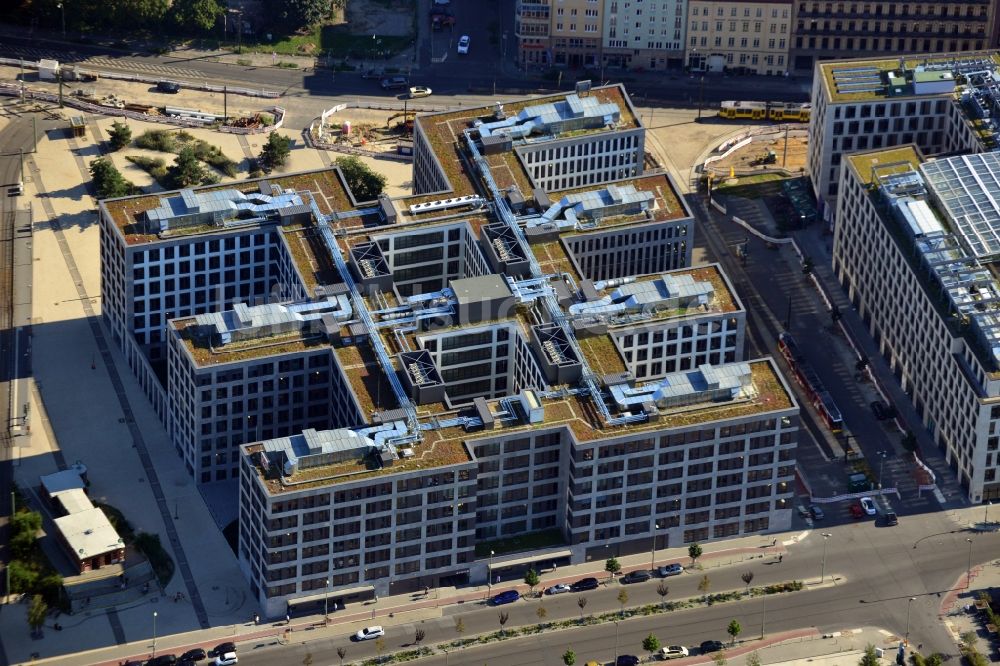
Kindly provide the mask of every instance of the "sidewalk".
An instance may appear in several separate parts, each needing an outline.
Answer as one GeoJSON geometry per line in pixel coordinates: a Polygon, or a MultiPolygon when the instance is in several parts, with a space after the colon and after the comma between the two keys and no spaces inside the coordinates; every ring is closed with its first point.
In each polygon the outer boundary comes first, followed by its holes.
{"type": "MultiPolygon", "coordinates": [[[[297,633],[309,630],[308,641],[344,636],[345,626],[353,623],[370,624],[375,619],[383,626],[390,627],[441,617],[445,607],[466,602],[483,600],[493,589],[486,585],[459,588],[433,588],[426,597],[421,594],[404,594],[387,597],[332,613],[325,627],[322,615],[293,619],[289,625],[284,622],[266,622],[256,626],[251,623],[240,623],[213,627],[209,629],[161,636],[157,640],[157,653],[179,653],[195,647],[209,649],[226,639],[238,643],[273,644],[304,639],[297,633]]],[[[779,540],[757,536],[706,544],[697,564],[708,570],[737,565],[746,560],[780,556],[810,533],[802,532],[779,540]]],[[[79,666],[86,664],[117,666],[121,660],[149,658],[152,640],[145,639],[111,647],[81,652],[75,654],[41,659],[39,663],[79,666]]],[[[558,575],[546,574],[542,586],[546,587],[560,582],[569,583],[584,577],[607,578],[603,561],[593,561],[559,568],[558,575]]],[[[688,565],[687,546],[657,551],[656,566],[677,562],[688,565]]],[[[648,569],[651,561],[648,553],[617,557],[622,566],[621,575],[637,569],[648,569]]],[[[524,583],[501,583],[502,590],[515,589],[525,594],[530,589],[524,583]]],[[[22,604],[12,607],[25,614],[28,606],[22,604]]],[[[52,629],[46,629],[47,636],[53,636],[52,629]]],[[[0,622],[8,622],[0,616],[0,622]]]]}

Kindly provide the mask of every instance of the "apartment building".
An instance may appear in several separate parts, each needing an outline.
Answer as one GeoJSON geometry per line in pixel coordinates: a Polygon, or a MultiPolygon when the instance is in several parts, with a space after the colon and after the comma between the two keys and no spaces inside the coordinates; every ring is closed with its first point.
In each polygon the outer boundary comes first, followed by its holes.
{"type": "Polygon", "coordinates": [[[684,63],[684,38],[688,0],[650,0],[646,2],[635,2],[623,0],[611,0],[606,3],[603,26],[602,62],[606,67],[650,71],[681,68],[684,63]]]}
{"type": "Polygon", "coordinates": [[[834,270],[896,376],[973,503],[1000,499],[1000,342],[997,304],[1000,294],[995,261],[1000,255],[1000,206],[997,202],[997,180],[1000,175],[1000,155],[994,152],[943,157],[926,162],[915,146],[902,146],[895,149],[857,153],[845,158],[834,243],[834,270]]]}
{"type": "Polygon", "coordinates": [[[795,0],[795,16],[792,40],[792,69],[801,74],[811,73],[819,60],[859,57],[890,57],[910,53],[955,53],[985,49],[998,45],[991,38],[997,27],[997,3],[989,0],[964,0],[937,2],[912,2],[908,0],[858,1],[795,0]]]}
{"type": "Polygon", "coordinates": [[[551,9],[549,0],[516,0],[515,5],[514,30],[514,37],[517,41],[517,62],[519,66],[529,69],[549,66],[552,62],[552,55],[550,49],[550,34],[551,9]]]}
{"type": "Polygon", "coordinates": [[[691,72],[731,72],[739,74],[787,75],[793,5],[791,0],[688,0],[688,22],[685,61],[691,72]]]}
{"type": "Polygon", "coordinates": [[[824,218],[832,224],[837,208],[842,160],[850,153],[913,143],[926,155],[993,150],[997,145],[997,127],[990,108],[997,94],[992,83],[998,67],[995,52],[975,52],[949,55],[907,55],[892,59],[825,62],[817,64],[812,88],[812,112],[809,129],[808,172],[824,218]]]}

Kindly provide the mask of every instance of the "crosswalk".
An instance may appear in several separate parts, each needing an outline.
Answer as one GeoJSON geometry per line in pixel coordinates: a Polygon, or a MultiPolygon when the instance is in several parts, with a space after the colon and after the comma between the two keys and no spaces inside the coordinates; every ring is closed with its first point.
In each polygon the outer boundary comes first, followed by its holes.
{"type": "Polygon", "coordinates": [[[165,65],[146,63],[131,59],[117,59],[105,57],[87,57],[75,52],[59,52],[42,48],[15,46],[2,46],[0,50],[0,55],[12,58],[22,58],[26,60],[35,62],[41,59],[51,59],[59,61],[68,61],[82,66],[99,70],[103,68],[117,70],[124,70],[140,73],[147,73],[187,79],[202,79],[206,78],[204,74],[196,70],[165,65]]]}

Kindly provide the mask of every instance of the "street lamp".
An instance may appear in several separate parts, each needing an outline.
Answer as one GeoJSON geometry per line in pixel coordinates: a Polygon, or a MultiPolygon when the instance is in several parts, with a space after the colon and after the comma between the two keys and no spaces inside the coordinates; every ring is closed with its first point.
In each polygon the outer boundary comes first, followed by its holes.
{"type": "Polygon", "coordinates": [[[491,595],[492,583],[493,579],[492,572],[492,560],[495,554],[495,551],[491,550],[490,553],[488,568],[488,596],[491,595]]]}
{"type": "Polygon", "coordinates": [[[908,646],[910,644],[908,642],[909,630],[910,612],[913,600],[914,602],[916,597],[910,597],[908,601],[907,610],[906,624],[906,628],[904,638],[904,645],[908,646]]]}
{"type": "Polygon", "coordinates": [[[62,36],[64,40],[66,38],[65,15],[65,10],[63,2],[58,2],[57,6],[61,11],[61,16],[62,36]]]}
{"type": "Polygon", "coordinates": [[[152,652],[151,656],[155,658],[156,646],[156,620],[158,615],[157,611],[153,611],[153,633],[152,652]]]}
{"type": "Polygon", "coordinates": [[[330,587],[330,579],[326,577],[325,581],[324,604],[324,624],[328,623],[328,598],[330,587]]]}
{"type": "Polygon", "coordinates": [[[821,585],[825,579],[825,571],[826,559],[828,540],[832,535],[829,533],[822,533],[824,540],[823,554],[822,558],[821,575],[821,585]]]}
{"type": "Polygon", "coordinates": [[[966,589],[969,589],[971,585],[971,574],[972,552],[972,548],[973,542],[971,538],[967,538],[966,541],[968,542],[969,546],[968,558],[967,575],[966,589]]]}
{"type": "Polygon", "coordinates": [[[655,557],[656,545],[657,531],[659,527],[658,523],[654,523],[654,529],[652,537],[651,564],[650,568],[651,572],[655,571],[655,557]]]}
{"type": "Polygon", "coordinates": [[[762,609],[761,632],[760,640],[764,640],[765,631],[766,607],[766,599],[767,595],[766,592],[761,595],[762,601],[762,609]]]}
{"type": "Polygon", "coordinates": [[[887,452],[883,450],[878,452],[878,454],[881,458],[880,463],[878,481],[878,487],[881,496],[883,473],[883,468],[885,460],[887,456],[887,452]]]}
{"type": "Polygon", "coordinates": [[[619,621],[615,619],[614,623],[616,628],[615,640],[614,657],[613,664],[618,664],[619,633],[619,621]]]}

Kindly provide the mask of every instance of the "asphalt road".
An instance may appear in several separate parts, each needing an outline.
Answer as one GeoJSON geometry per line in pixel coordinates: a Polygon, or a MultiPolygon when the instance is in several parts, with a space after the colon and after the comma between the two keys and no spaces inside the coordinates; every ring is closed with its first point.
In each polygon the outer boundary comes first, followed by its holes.
{"type": "MultiPolygon", "coordinates": [[[[1000,551],[1000,534],[971,534],[958,530],[943,513],[916,517],[903,517],[897,527],[884,527],[870,520],[830,528],[826,556],[826,582],[836,577],[836,584],[797,592],[711,606],[621,622],[618,627],[618,653],[642,655],[641,640],[652,632],[664,643],[695,646],[708,639],[727,640],[726,627],[734,617],[743,625],[743,639],[760,635],[762,618],[767,633],[814,627],[824,632],[874,626],[905,635],[909,598],[914,597],[909,619],[910,639],[924,653],[956,654],[956,647],[936,615],[943,597],[966,571],[969,548],[966,538],[973,537],[972,562],[988,561],[1000,551]]],[[[616,627],[614,623],[548,632],[539,636],[468,648],[450,654],[448,663],[499,666],[553,666],[561,663],[561,654],[571,646],[581,663],[591,659],[610,661],[614,653],[616,627]]],[[[498,609],[479,603],[448,607],[441,618],[387,628],[385,652],[410,648],[417,626],[426,632],[425,645],[456,639],[455,617],[462,617],[466,635],[499,630],[498,611],[508,612],[507,628],[537,623],[538,599],[522,600],[498,609]]],[[[753,586],[793,579],[818,582],[822,570],[824,539],[815,531],[803,543],[793,546],[780,564],[772,556],[728,568],[706,569],[713,592],[742,588],[741,572],[754,572],[753,586]]],[[[317,640],[280,647],[241,645],[241,664],[300,665],[308,652],[317,663],[336,663],[336,648],[344,646],[351,661],[377,655],[375,642],[351,643],[347,626],[340,638],[317,640]]],[[[659,602],[656,580],[627,586],[615,582],[594,591],[543,598],[548,620],[579,617],[577,598],[586,597],[586,614],[619,610],[617,596],[621,589],[628,591],[628,606],[659,602]]],[[[665,580],[669,588],[668,600],[696,596],[701,573],[693,572],[665,580]]],[[[416,663],[443,665],[443,654],[416,663]]]]}

